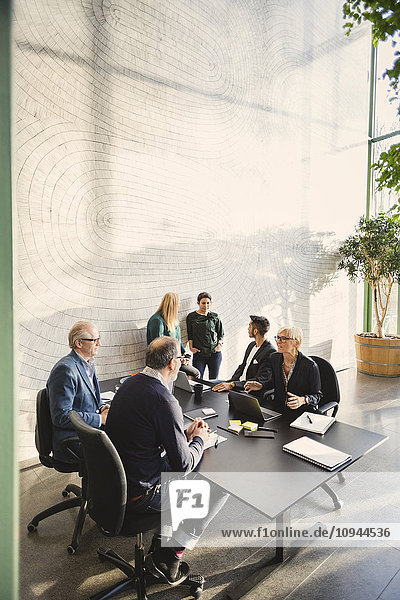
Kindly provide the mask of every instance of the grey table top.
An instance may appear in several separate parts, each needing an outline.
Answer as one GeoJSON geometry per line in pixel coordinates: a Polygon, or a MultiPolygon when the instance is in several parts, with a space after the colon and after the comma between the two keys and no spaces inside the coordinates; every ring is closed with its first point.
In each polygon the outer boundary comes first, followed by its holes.
{"type": "MultiPolygon", "coordinates": [[[[275,518],[322,484],[329,481],[337,471],[330,472],[287,453],[282,450],[283,445],[304,435],[311,437],[327,445],[350,454],[353,459],[344,466],[345,469],[388,438],[383,435],[337,421],[323,436],[288,427],[289,423],[282,417],[268,422],[266,426],[279,430],[274,439],[251,439],[219,430],[217,431],[228,439],[216,448],[212,447],[205,451],[198,470],[208,479],[213,481],[244,502],[270,518],[275,518]]],[[[202,402],[196,402],[193,394],[177,389],[175,393],[184,412],[205,406],[214,408],[219,415],[209,420],[210,428],[215,429],[217,425],[228,427],[229,419],[237,416],[230,411],[227,401],[227,393],[203,392],[202,402]]],[[[112,390],[119,379],[101,382],[101,391],[112,390]]]]}

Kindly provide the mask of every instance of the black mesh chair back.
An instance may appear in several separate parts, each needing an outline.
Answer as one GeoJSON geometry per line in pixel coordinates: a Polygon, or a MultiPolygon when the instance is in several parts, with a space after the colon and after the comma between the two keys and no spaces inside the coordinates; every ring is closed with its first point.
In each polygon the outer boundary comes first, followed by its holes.
{"type": "Polygon", "coordinates": [[[79,462],[69,463],[56,460],[52,455],[53,446],[52,435],[53,430],[48,393],[46,387],[38,392],[37,396],[36,405],[35,443],[39,456],[40,461],[44,466],[55,469],[61,472],[78,472],[80,468],[79,462]]]}
{"type": "Polygon", "coordinates": [[[114,536],[120,533],[124,519],[127,496],[127,486],[125,472],[120,458],[112,442],[104,431],[87,425],[77,412],[71,410],[70,419],[77,433],[82,446],[87,476],[89,501],[89,513],[104,534],[114,536]]]}
{"type": "Polygon", "coordinates": [[[332,415],[335,416],[338,410],[338,406],[340,401],[340,391],[336,373],[330,362],[323,358],[316,356],[310,356],[318,366],[321,380],[321,390],[324,395],[318,408],[318,412],[326,413],[327,411],[332,410],[332,415]]]}
{"type": "MultiPolygon", "coordinates": [[[[39,456],[40,461],[45,467],[53,468],[57,471],[64,473],[69,473],[78,472],[83,478],[83,482],[81,487],[73,483],[68,484],[62,492],[62,496],[67,499],[42,511],[33,517],[27,527],[29,532],[34,532],[41,521],[53,515],[75,507],[79,507],[79,513],[76,521],[71,543],[67,547],[68,553],[74,554],[78,546],[86,515],[87,507],[86,484],[84,474],[84,468],[81,461],[71,462],[66,462],[57,460],[52,456],[53,448],[53,428],[48,393],[46,387],[38,392],[36,402],[36,412],[35,443],[39,456]],[[72,492],[75,497],[68,498],[72,492]]],[[[65,441],[65,448],[68,449],[68,443],[72,441],[72,437],[65,441]]]]}
{"type": "Polygon", "coordinates": [[[42,464],[47,467],[53,468],[53,460],[51,456],[52,450],[52,423],[50,411],[48,393],[46,387],[38,392],[36,402],[36,415],[35,438],[35,444],[42,464]]]}

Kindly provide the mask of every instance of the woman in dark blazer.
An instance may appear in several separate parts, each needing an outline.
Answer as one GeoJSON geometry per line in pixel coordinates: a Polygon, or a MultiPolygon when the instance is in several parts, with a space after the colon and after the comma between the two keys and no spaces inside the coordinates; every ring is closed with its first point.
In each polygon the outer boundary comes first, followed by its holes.
{"type": "MultiPolygon", "coordinates": [[[[292,421],[307,410],[317,407],[322,397],[319,368],[314,361],[298,351],[304,335],[300,327],[292,327],[282,327],[275,338],[277,344],[278,352],[271,355],[270,360],[273,375],[274,393],[274,401],[277,409],[292,421]]],[[[247,382],[245,386],[246,391],[264,390],[265,384],[261,379],[260,382],[252,381],[247,382]]]]}

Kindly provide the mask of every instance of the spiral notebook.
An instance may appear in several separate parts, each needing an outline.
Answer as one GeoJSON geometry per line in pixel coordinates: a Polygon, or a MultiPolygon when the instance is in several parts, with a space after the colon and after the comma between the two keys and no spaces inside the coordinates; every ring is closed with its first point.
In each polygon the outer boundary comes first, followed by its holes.
{"type": "Polygon", "coordinates": [[[344,452],[338,450],[314,440],[306,436],[304,436],[282,446],[284,451],[310,462],[330,471],[334,470],[351,460],[352,456],[344,452]]]}

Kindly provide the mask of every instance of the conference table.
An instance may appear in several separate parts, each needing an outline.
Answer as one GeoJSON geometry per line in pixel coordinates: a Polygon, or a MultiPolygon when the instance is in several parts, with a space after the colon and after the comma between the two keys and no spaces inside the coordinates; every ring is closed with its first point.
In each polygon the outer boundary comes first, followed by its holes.
{"type": "MultiPolygon", "coordinates": [[[[231,419],[240,418],[229,406],[227,392],[217,393],[209,389],[203,391],[201,400],[196,400],[193,393],[176,388],[173,393],[178,400],[184,413],[205,407],[214,409],[218,416],[206,420],[211,428],[227,439],[224,442],[205,451],[198,470],[208,480],[216,484],[241,501],[258,511],[269,519],[275,520],[277,529],[290,525],[290,508],[321,486],[335,499],[335,495],[328,485],[329,480],[385,441],[387,437],[377,433],[336,421],[330,429],[322,436],[290,427],[288,421],[282,417],[267,422],[265,426],[278,430],[271,439],[260,438],[250,439],[242,434],[238,435],[218,429],[217,426],[227,428],[231,419]],[[327,445],[350,454],[352,458],[345,465],[333,471],[329,471],[282,451],[283,445],[304,435],[308,436],[327,445]],[[240,477],[234,476],[240,473],[240,477]]],[[[277,543],[273,558],[259,563],[250,577],[226,590],[230,600],[238,600],[267,577],[284,559],[284,543],[277,543]]],[[[109,380],[101,383],[101,391],[113,390],[118,380],[109,380]]]]}

